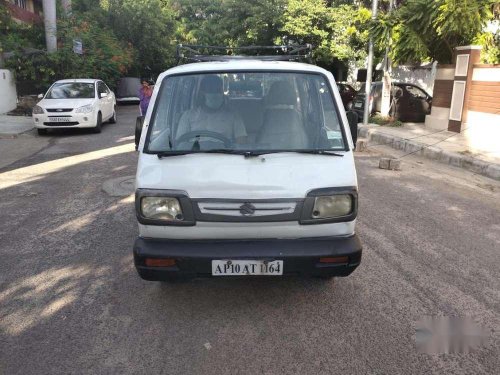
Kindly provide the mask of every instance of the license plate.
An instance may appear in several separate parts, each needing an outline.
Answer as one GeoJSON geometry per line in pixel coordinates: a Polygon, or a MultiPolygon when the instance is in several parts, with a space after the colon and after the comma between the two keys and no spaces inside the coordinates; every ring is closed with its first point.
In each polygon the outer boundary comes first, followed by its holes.
{"type": "Polygon", "coordinates": [[[70,118],[66,117],[50,117],[50,121],[55,122],[70,122],[70,118]]]}
{"type": "Polygon", "coordinates": [[[354,104],[354,108],[361,108],[362,106],[362,102],[357,102],[354,104]]]}
{"type": "Polygon", "coordinates": [[[269,275],[274,276],[283,274],[283,261],[281,260],[270,261],[254,260],[212,260],[212,276],[236,276],[259,275],[269,275]]]}

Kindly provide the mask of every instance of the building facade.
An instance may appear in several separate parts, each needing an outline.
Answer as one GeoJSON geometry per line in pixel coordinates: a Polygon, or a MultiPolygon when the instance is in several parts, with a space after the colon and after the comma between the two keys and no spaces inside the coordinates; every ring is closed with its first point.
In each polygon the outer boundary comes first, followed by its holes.
{"type": "Polygon", "coordinates": [[[0,2],[4,3],[7,7],[11,13],[12,17],[16,22],[25,23],[31,24],[41,22],[43,21],[43,9],[42,0],[0,0],[0,2]]]}

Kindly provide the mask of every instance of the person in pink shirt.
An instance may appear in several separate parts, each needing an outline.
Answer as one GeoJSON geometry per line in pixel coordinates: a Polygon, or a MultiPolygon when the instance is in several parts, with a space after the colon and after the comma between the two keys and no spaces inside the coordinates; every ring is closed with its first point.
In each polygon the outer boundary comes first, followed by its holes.
{"type": "Polygon", "coordinates": [[[139,93],[138,93],[140,101],[140,110],[141,116],[145,116],[145,115],[147,111],[153,91],[153,89],[150,85],[150,82],[146,79],[142,79],[141,81],[143,86],[139,89],[139,93]]]}

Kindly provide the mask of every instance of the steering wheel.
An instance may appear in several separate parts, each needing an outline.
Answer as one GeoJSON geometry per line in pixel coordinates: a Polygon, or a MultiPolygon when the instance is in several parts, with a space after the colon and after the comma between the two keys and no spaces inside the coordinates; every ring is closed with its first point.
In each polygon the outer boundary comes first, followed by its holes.
{"type": "Polygon", "coordinates": [[[223,143],[225,147],[230,147],[232,143],[230,139],[223,135],[219,133],[211,131],[203,130],[197,130],[195,131],[191,131],[184,134],[177,138],[176,142],[179,143],[185,142],[190,140],[194,138],[203,137],[207,137],[215,139],[222,142],[223,143]]]}

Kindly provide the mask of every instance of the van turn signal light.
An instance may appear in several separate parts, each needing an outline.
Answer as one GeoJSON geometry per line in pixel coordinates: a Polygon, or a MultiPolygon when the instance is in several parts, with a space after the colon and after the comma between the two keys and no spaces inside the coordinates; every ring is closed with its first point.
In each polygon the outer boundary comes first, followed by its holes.
{"type": "Polygon", "coordinates": [[[145,261],[145,265],[151,267],[168,267],[173,266],[176,264],[176,260],[171,258],[146,258],[145,261]]]}
{"type": "Polygon", "coordinates": [[[349,259],[349,257],[347,256],[343,256],[339,257],[324,257],[320,258],[320,263],[348,263],[349,259]]]}

